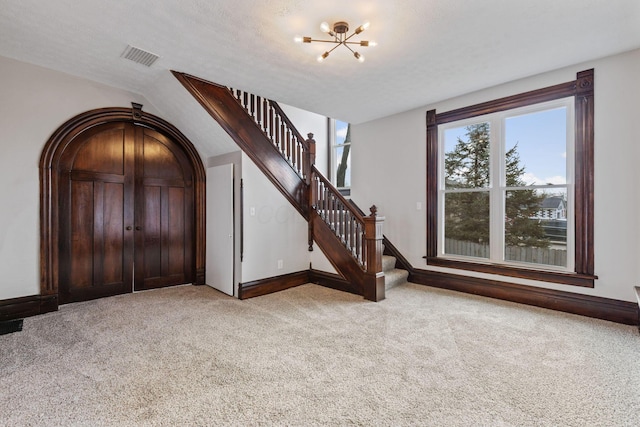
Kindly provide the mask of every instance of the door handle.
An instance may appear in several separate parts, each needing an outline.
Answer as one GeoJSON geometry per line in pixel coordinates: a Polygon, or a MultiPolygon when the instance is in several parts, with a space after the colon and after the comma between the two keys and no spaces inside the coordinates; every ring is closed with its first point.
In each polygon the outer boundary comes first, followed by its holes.
{"type": "Polygon", "coordinates": [[[135,228],[138,232],[139,231],[142,229],[140,226],[136,226],[135,228]]]}
{"type": "Polygon", "coordinates": [[[132,226],[128,226],[127,225],[126,230],[132,230],[132,226]]]}

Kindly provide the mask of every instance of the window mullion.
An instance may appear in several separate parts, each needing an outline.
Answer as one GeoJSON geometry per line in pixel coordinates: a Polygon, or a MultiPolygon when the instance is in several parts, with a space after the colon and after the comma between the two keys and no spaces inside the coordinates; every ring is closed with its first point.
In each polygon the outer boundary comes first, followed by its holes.
{"type": "Polygon", "coordinates": [[[503,121],[499,115],[494,115],[490,121],[490,142],[491,146],[490,151],[491,172],[490,199],[490,260],[494,262],[502,262],[504,257],[504,251],[503,247],[504,237],[504,187],[505,183],[504,176],[504,170],[505,166],[504,157],[504,144],[502,140],[503,131],[502,126],[503,121]]]}

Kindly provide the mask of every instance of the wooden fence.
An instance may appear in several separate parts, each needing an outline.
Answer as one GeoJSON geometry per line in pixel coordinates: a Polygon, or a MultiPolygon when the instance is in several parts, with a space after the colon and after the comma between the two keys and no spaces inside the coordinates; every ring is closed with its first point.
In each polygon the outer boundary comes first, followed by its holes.
{"type": "MultiPolygon", "coordinates": [[[[567,266],[567,250],[545,248],[506,246],[505,260],[510,261],[522,262],[558,266],[567,266]]],[[[489,245],[450,239],[445,239],[445,254],[469,256],[484,258],[489,258],[489,245]]]]}

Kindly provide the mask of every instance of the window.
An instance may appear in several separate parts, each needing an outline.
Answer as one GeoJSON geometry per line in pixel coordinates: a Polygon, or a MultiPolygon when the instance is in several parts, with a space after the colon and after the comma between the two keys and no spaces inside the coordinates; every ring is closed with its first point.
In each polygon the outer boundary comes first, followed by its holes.
{"type": "Polygon", "coordinates": [[[333,119],[329,119],[330,134],[330,152],[329,156],[331,176],[331,180],[338,189],[342,190],[349,189],[351,185],[351,149],[350,124],[348,123],[333,119]]]}
{"type": "Polygon", "coordinates": [[[582,286],[593,286],[593,100],[593,69],[579,74],[576,81],[440,114],[433,110],[427,113],[428,219],[427,264],[582,286]]]}

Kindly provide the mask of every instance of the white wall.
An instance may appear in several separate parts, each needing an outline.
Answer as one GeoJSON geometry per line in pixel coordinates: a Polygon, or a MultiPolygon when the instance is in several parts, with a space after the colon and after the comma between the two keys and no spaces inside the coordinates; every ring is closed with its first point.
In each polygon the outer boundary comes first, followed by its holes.
{"type": "Polygon", "coordinates": [[[486,278],[635,302],[632,286],[640,283],[640,216],[639,153],[637,123],[640,116],[640,86],[637,81],[640,74],[640,50],[630,52],[578,65],[509,83],[352,127],[353,144],[352,198],[361,206],[378,205],[380,214],[386,217],[384,233],[415,268],[445,271],[457,274],[486,278]],[[433,109],[442,112],[494,99],[573,80],[577,71],[595,68],[595,272],[599,277],[593,289],[516,279],[426,266],[423,257],[426,253],[426,213],[425,209],[426,183],[426,111],[433,109]],[[422,210],[416,210],[416,202],[422,203],[422,210]]]}
{"type": "Polygon", "coordinates": [[[328,121],[327,117],[321,115],[284,104],[279,104],[282,109],[304,138],[306,139],[308,133],[313,133],[316,144],[316,167],[324,175],[328,177],[328,121]]]}
{"type": "MultiPolygon", "coordinates": [[[[284,104],[279,104],[294,125],[305,139],[308,133],[313,133],[316,144],[316,167],[324,176],[329,177],[328,170],[328,118],[324,116],[284,104]]],[[[322,251],[314,243],[314,250],[309,253],[309,259],[307,263],[311,263],[313,269],[333,273],[337,273],[322,251]]]]}
{"type": "Polygon", "coordinates": [[[7,58],[0,57],[0,145],[2,153],[0,157],[0,254],[0,300],[39,294],[39,159],[44,145],[54,131],[69,118],[88,110],[104,107],[131,107],[131,101],[143,104],[145,111],[157,114],[148,101],[140,95],[7,58]]]}
{"type": "Polygon", "coordinates": [[[305,270],[309,269],[308,234],[308,228],[307,223],[291,204],[246,155],[242,153],[242,177],[244,184],[244,258],[242,265],[241,282],[247,282],[305,270]],[[283,260],[282,268],[278,268],[278,260],[283,260]]]}

